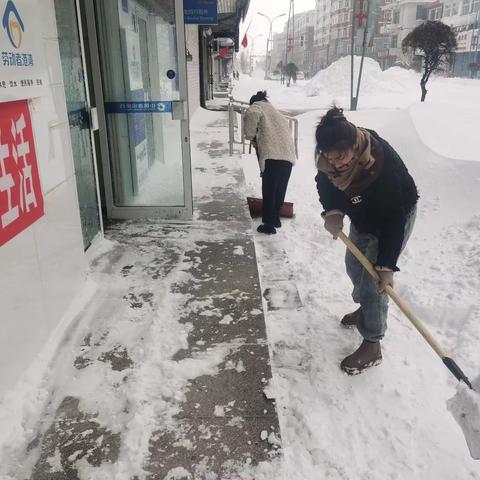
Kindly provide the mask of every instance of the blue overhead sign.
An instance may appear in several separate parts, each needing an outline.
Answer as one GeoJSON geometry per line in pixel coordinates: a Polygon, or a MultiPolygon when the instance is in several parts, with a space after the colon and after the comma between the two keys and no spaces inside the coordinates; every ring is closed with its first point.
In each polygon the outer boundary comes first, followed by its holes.
{"type": "Polygon", "coordinates": [[[217,25],[218,21],[217,0],[184,0],[184,20],[185,24],[213,25],[217,25]]]}

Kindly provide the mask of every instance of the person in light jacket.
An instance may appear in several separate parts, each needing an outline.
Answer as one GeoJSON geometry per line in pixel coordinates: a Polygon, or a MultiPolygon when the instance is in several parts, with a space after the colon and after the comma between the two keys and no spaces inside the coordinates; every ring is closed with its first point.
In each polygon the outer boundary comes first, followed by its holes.
{"type": "Polygon", "coordinates": [[[266,91],[260,91],[251,97],[249,107],[244,116],[244,127],[245,137],[253,142],[256,149],[262,177],[262,187],[263,207],[262,224],[257,228],[258,232],[266,234],[276,234],[276,228],[282,227],[279,215],[280,209],[284,201],[292,167],[295,163],[296,159],[295,149],[291,133],[287,121],[281,113],[277,111],[267,99],[266,91]]]}
{"type": "Polygon", "coordinates": [[[343,327],[356,327],[364,340],[358,349],[341,362],[341,367],[347,374],[357,374],[369,367],[380,364],[382,358],[380,341],[384,336],[387,327],[388,297],[385,292],[386,285],[393,286],[393,275],[398,270],[397,261],[409,238],[415,221],[418,195],[415,183],[397,152],[373,130],[357,127],[346,119],[341,109],[335,107],[329,110],[322,118],[316,130],[316,164],[318,172],[315,178],[320,201],[324,209],[323,215],[325,229],[336,238],[343,227],[344,215],[348,216],[351,222],[349,238],[374,265],[380,279],[378,285],[349,250],[346,255],[346,270],[353,284],[353,301],[361,306],[352,313],[345,315],[341,321],[343,327]]]}

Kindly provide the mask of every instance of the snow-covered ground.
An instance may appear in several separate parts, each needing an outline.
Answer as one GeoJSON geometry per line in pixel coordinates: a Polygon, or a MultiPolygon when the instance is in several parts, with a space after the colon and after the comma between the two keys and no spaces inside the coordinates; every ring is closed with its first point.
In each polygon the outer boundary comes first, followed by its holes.
{"type": "MultiPolygon", "coordinates": [[[[314,181],[314,129],[321,115],[333,102],[348,109],[349,63],[345,58],[307,82],[302,82],[288,89],[276,82],[243,76],[233,92],[235,97],[244,100],[257,91],[266,88],[273,104],[280,108],[308,112],[299,116],[299,160],[293,171],[286,200],[295,202],[296,218],[284,221],[277,235],[268,237],[257,234],[255,238],[262,286],[280,292],[297,288],[303,304],[302,308],[267,311],[266,317],[273,357],[274,375],[285,457],[285,478],[303,480],[332,479],[361,480],[408,479],[480,479],[480,462],[471,459],[461,430],[446,407],[446,401],[454,395],[458,383],[395,305],[390,308],[388,332],[383,342],[384,360],[382,365],[356,377],[343,375],[338,363],[361,343],[360,335],[339,327],[340,316],[356,308],[350,298],[351,287],[344,268],[344,247],[324,232],[314,181]]],[[[426,103],[419,103],[419,74],[396,68],[383,72],[371,61],[367,61],[358,111],[345,113],[356,124],[374,129],[397,149],[414,177],[420,192],[419,211],[413,235],[400,260],[401,272],[396,275],[396,290],[472,380],[480,378],[480,161],[478,140],[480,93],[480,81],[436,78],[429,83],[426,103]]],[[[248,195],[261,195],[256,159],[245,154],[244,159],[248,195]]]]}
{"type": "MultiPolygon", "coordinates": [[[[344,247],[324,233],[314,181],[314,128],[321,115],[333,102],[348,108],[349,63],[344,59],[308,82],[302,81],[288,89],[276,82],[242,76],[234,91],[235,98],[246,100],[259,89],[267,88],[273,105],[299,113],[299,162],[294,168],[286,199],[295,202],[296,218],[285,221],[277,235],[269,237],[254,233],[258,222],[252,222],[262,287],[270,289],[270,299],[288,308],[265,309],[275,379],[265,393],[276,398],[281,427],[284,458],[282,473],[271,474],[269,469],[238,477],[243,479],[286,480],[480,480],[480,463],[470,458],[462,432],[445,405],[455,392],[458,383],[395,306],[390,309],[389,329],[383,343],[384,363],[354,378],[342,374],[338,363],[361,343],[358,333],[339,328],[340,316],[355,308],[349,297],[351,288],[343,266],[344,247]]],[[[358,111],[346,114],[356,124],[374,128],[399,151],[416,181],[421,195],[415,231],[400,261],[401,272],[396,275],[396,289],[480,390],[480,212],[480,159],[477,146],[480,121],[480,81],[438,78],[431,79],[426,103],[420,104],[419,75],[397,68],[382,73],[376,65],[367,60],[358,111]]],[[[96,272],[64,320],[81,317],[60,354],[55,353],[66,325],[62,325],[43,353],[58,356],[60,369],[48,371],[48,380],[40,377],[48,358],[40,359],[0,405],[0,445],[9,455],[0,460],[0,476],[22,458],[14,456],[35,436],[36,420],[49,400],[82,393],[88,411],[99,411],[99,419],[114,431],[125,431],[127,439],[116,465],[105,464],[96,469],[84,462],[79,474],[82,480],[144,478],[142,471],[148,435],[155,426],[152,419],[160,417],[168,423],[185,393],[187,379],[215,369],[226,355],[221,347],[194,361],[172,361],[172,354],[186,344],[186,327],[177,322],[182,298],[169,294],[171,284],[185,278],[186,272],[177,268],[151,285],[148,278],[132,286],[132,293],[150,288],[162,310],[132,310],[114,296],[130,285],[125,271],[112,276],[107,265],[116,243],[105,241],[99,247],[96,272]],[[141,365],[129,383],[121,384],[122,373],[107,370],[103,362],[94,366],[91,376],[66,366],[81,345],[82,358],[95,348],[97,340],[114,349],[117,343],[125,342],[135,364],[141,365]],[[81,344],[98,301],[106,310],[98,320],[98,338],[81,344]],[[121,408],[124,397],[132,400],[129,410],[121,408]],[[110,336],[101,337],[107,326],[112,326],[110,336]],[[109,404],[93,405],[98,397],[109,404]]],[[[247,180],[245,194],[261,195],[256,158],[245,154],[242,160],[247,180]]],[[[217,119],[218,113],[198,112],[192,124],[193,138],[210,141],[204,125],[217,119]]],[[[205,178],[212,173],[199,169],[194,177],[196,196],[215,196],[205,178]]],[[[226,129],[219,120],[217,150],[212,149],[217,165],[234,160],[223,157],[226,129]]],[[[190,236],[178,228],[172,250],[185,248],[200,237],[190,236]]],[[[145,245],[133,242],[147,259],[159,261],[148,238],[145,245]]],[[[194,147],[192,154],[197,165],[208,162],[208,153],[194,147]]],[[[182,467],[168,478],[190,478],[182,467]]],[[[208,238],[221,238],[223,234],[212,228],[207,231],[208,238]]],[[[52,474],[59,471],[58,458],[51,457],[52,474]]],[[[32,470],[28,462],[20,465],[22,473],[32,470]]],[[[139,259],[133,256],[128,263],[136,266],[139,259]]]]}

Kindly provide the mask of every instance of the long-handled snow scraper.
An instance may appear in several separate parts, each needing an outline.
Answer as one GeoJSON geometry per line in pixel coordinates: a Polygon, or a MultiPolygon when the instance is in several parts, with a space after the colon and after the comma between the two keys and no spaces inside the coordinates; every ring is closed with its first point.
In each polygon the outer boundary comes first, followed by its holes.
{"type": "MultiPolygon", "coordinates": [[[[460,392],[459,399],[450,399],[448,407],[461,427],[468,445],[472,458],[476,459],[480,459],[480,398],[473,388],[470,381],[453,359],[449,357],[443,349],[426,328],[416,317],[410,309],[392,287],[387,286],[385,290],[388,295],[392,299],[430,346],[441,359],[444,364],[455,377],[469,387],[470,391],[460,392]]],[[[338,236],[350,251],[357,259],[374,279],[378,281],[379,277],[372,264],[344,233],[340,231],[338,236]]]]}

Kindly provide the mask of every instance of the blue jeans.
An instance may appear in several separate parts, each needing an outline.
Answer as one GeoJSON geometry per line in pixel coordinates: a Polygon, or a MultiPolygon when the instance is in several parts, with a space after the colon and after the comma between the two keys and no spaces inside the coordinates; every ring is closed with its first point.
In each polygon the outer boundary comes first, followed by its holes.
{"type": "MultiPolygon", "coordinates": [[[[354,302],[360,304],[362,313],[357,324],[358,331],[367,341],[378,341],[382,339],[387,328],[387,324],[388,302],[389,298],[387,294],[378,292],[377,284],[351,252],[347,250],[345,260],[346,266],[346,270],[353,284],[353,288],[352,297],[354,302]]],[[[377,259],[378,251],[378,237],[373,234],[363,234],[358,232],[355,227],[351,223],[349,238],[369,260],[371,263],[375,264],[377,259]]],[[[404,235],[404,239],[401,251],[403,251],[412,231],[416,216],[416,206],[414,206],[408,216],[405,226],[404,235]]]]}

